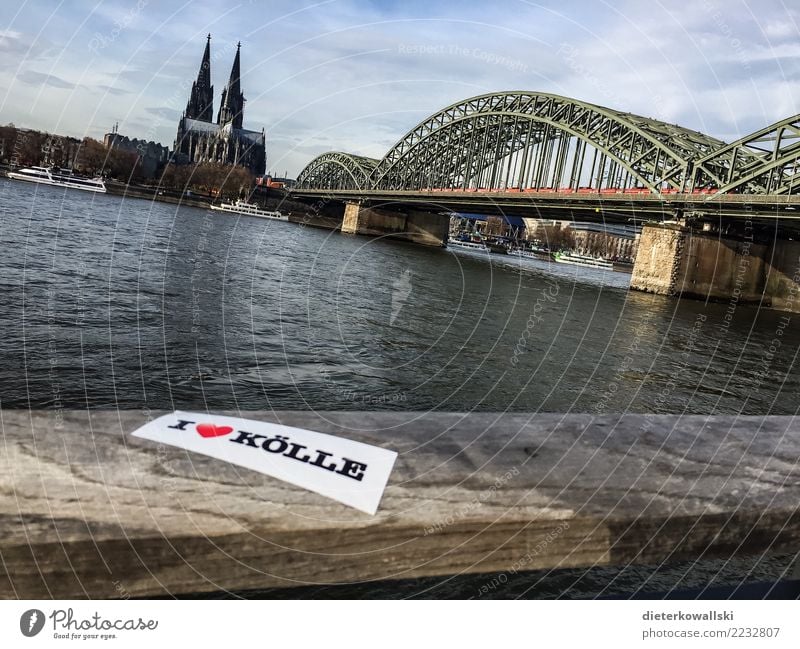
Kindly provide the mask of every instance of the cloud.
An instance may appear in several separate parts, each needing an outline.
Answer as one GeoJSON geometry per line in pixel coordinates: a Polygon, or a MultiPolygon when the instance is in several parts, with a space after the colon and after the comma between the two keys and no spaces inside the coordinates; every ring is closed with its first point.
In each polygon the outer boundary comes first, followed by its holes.
{"type": "Polygon", "coordinates": [[[50,60],[56,53],[52,43],[47,39],[41,36],[35,37],[24,32],[7,29],[0,31],[0,69],[17,69],[22,62],[30,63],[50,60]]]}
{"type": "Polygon", "coordinates": [[[23,34],[20,32],[9,30],[0,30],[0,52],[4,55],[11,55],[23,53],[29,48],[29,44],[23,41],[23,34]]]}
{"type": "Polygon", "coordinates": [[[461,3],[292,0],[272,0],[268,13],[251,4],[236,8],[219,0],[193,0],[190,12],[173,3],[149,3],[129,21],[123,20],[136,4],[125,0],[106,0],[67,10],[41,0],[28,0],[25,10],[0,35],[0,85],[11,89],[0,101],[4,117],[35,128],[50,123],[54,109],[65,128],[82,133],[88,120],[97,124],[121,122],[127,135],[170,143],[199,65],[207,31],[212,33],[212,79],[216,114],[238,40],[242,40],[242,86],[246,98],[245,127],[267,131],[269,164],[296,173],[317,153],[335,149],[379,157],[420,121],[448,105],[474,95],[501,90],[528,90],[559,94],[681,124],[727,140],[798,112],[800,77],[799,12],[780,0],[760,0],[757,10],[745,0],[701,0],[697,4],[666,0],[656,4],[625,0],[614,3],[508,0],[501,11],[487,11],[487,3],[470,0],[461,3]],[[14,72],[46,49],[48,61],[34,65],[52,74],[27,71],[15,77],[14,72]],[[108,39],[98,56],[91,58],[86,44],[99,33],[108,39]],[[64,106],[64,93],[35,92],[43,88],[71,89],[80,84],[64,106]],[[126,26],[111,38],[115,21],[126,26]]]}
{"type": "Polygon", "coordinates": [[[764,33],[768,38],[778,40],[793,40],[797,38],[797,21],[792,21],[783,20],[779,21],[768,21],[764,28],[764,33]]]}
{"type": "Polygon", "coordinates": [[[31,70],[27,70],[17,74],[16,79],[31,86],[48,86],[59,89],[75,89],[76,85],[57,76],[49,74],[36,72],[31,70]]]}
{"type": "Polygon", "coordinates": [[[171,108],[160,106],[162,107],[147,107],[143,110],[149,114],[161,118],[171,120],[177,123],[177,122],[181,115],[180,111],[171,108]]]}
{"type": "Polygon", "coordinates": [[[119,96],[131,94],[130,91],[106,85],[94,85],[94,89],[104,93],[107,93],[112,95],[119,96]]]}

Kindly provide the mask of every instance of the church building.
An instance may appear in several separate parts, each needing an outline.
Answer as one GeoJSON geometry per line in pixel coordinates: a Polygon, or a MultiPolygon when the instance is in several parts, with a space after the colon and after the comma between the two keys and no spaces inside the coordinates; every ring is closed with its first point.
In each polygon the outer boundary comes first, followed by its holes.
{"type": "Polygon", "coordinates": [[[240,87],[240,53],[241,43],[238,44],[228,83],[222,93],[220,107],[215,123],[213,119],[213,88],[211,81],[210,33],[209,33],[200,68],[185,110],[180,120],[174,147],[174,157],[177,162],[191,163],[212,162],[243,166],[256,175],[262,175],[266,169],[265,131],[252,131],[243,128],[243,115],[245,99],[240,87]]]}

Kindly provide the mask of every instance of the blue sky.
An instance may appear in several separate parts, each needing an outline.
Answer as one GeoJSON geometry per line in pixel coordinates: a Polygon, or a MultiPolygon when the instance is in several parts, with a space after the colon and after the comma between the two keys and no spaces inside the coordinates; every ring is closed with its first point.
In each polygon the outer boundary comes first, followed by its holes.
{"type": "Polygon", "coordinates": [[[268,169],[295,175],[314,155],[331,149],[379,157],[418,122],[445,106],[469,96],[500,90],[530,90],[561,94],[695,128],[728,141],[800,111],[800,10],[780,1],[703,0],[637,1],[483,2],[324,0],[318,2],[245,0],[239,4],[212,0],[170,1],[142,0],[2,0],[0,19],[0,121],[75,136],[101,137],[118,120],[122,134],[173,144],[178,119],[199,65],[206,33],[212,32],[212,78],[215,88],[215,114],[237,43],[241,39],[246,127],[268,130],[268,169]]]}

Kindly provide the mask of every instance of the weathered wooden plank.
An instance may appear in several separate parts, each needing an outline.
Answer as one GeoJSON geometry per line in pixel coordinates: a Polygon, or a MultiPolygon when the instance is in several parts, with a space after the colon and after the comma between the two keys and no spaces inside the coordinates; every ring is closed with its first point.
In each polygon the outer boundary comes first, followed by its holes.
{"type": "Polygon", "coordinates": [[[767,551],[796,550],[800,532],[800,428],[791,417],[606,416],[539,414],[348,413],[266,412],[235,414],[336,434],[397,450],[400,455],[378,514],[375,518],[263,475],[127,435],[146,420],[136,411],[43,412],[1,411],[0,462],[0,595],[7,597],[111,597],[363,581],[431,575],[661,561],[767,551]]]}

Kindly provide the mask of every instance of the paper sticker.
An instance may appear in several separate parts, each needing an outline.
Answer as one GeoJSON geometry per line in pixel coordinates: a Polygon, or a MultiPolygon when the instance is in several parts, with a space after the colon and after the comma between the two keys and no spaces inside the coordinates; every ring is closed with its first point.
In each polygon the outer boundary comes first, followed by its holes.
{"type": "Polygon", "coordinates": [[[134,436],[174,446],[206,455],[274,477],[326,496],[370,514],[376,513],[394,463],[397,456],[396,452],[335,436],[277,424],[233,417],[176,411],[152,421],[133,432],[134,436]]]}

